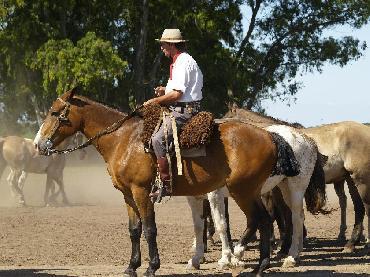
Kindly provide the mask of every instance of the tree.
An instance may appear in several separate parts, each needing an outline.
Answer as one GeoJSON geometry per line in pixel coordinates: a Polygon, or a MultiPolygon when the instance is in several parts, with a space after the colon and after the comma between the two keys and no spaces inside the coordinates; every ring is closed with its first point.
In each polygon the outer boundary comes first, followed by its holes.
{"type": "Polygon", "coordinates": [[[294,77],[308,71],[321,71],[324,64],[329,63],[344,66],[350,61],[359,58],[366,47],[366,43],[361,43],[355,38],[348,36],[337,38],[330,36],[327,31],[343,25],[347,25],[353,28],[358,28],[369,22],[369,1],[318,1],[314,0],[306,1],[291,1],[287,0],[273,1],[251,0],[246,2],[251,10],[251,17],[247,32],[234,55],[235,81],[230,84],[233,98],[236,102],[249,108],[258,105],[261,99],[278,97],[282,98],[296,93],[301,86],[294,77]]]}
{"type": "Polygon", "coordinates": [[[37,0],[30,1],[16,0],[5,0],[0,9],[0,101],[4,106],[4,118],[16,126],[19,118],[35,121],[42,112],[46,111],[57,94],[77,83],[81,85],[83,94],[89,94],[95,99],[127,110],[153,96],[153,87],[159,84],[165,84],[168,77],[169,60],[162,57],[159,44],[155,42],[165,28],[180,28],[187,39],[190,54],[195,57],[204,74],[204,107],[221,116],[230,102],[258,109],[261,100],[267,98],[289,98],[297,92],[300,86],[295,77],[308,71],[321,71],[325,62],[342,66],[360,57],[367,45],[352,37],[331,37],[327,31],[344,25],[359,29],[369,21],[369,1],[315,0],[304,1],[282,0],[186,0],[182,1],[162,0],[155,1],[119,0],[104,1],[72,0],[51,1],[37,0]],[[242,20],[244,14],[248,15],[248,24],[243,31],[242,20]],[[32,101],[19,101],[25,98],[32,101]]]}

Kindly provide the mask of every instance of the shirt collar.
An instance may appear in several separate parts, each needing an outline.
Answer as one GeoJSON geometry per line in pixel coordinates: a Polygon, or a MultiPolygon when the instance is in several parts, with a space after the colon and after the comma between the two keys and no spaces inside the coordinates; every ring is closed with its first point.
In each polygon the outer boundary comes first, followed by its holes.
{"type": "Polygon", "coordinates": [[[175,63],[175,62],[179,55],[183,53],[184,52],[180,52],[174,55],[172,60],[172,64],[175,63]]]}

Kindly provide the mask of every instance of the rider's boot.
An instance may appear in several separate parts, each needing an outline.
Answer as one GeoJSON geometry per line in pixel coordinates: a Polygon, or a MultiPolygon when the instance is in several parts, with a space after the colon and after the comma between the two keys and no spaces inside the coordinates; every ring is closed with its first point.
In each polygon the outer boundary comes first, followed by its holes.
{"type": "Polygon", "coordinates": [[[156,188],[156,190],[150,193],[149,196],[152,200],[152,202],[155,202],[160,203],[163,197],[167,196],[171,196],[172,192],[171,183],[171,178],[169,170],[169,165],[168,161],[166,157],[161,157],[157,159],[157,160],[160,177],[162,184],[162,186],[156,188]]]}

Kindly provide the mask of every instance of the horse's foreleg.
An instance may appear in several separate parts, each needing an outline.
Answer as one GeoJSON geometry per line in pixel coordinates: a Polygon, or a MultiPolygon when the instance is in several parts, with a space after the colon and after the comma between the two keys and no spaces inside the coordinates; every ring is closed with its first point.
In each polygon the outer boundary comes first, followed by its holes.
{"type": "Polygon", "coordinates": [[[22,206],[26,205],[25,204],[24,196],[22,191],[19,187],[18,184],[21,173],[11,169],[11,171],[7,179],[8,182],[10,186],[12,196],[17,199],[18,205],[22,206]]]}
{"type": "Polygon", "coordinates": [[[125,198],[127,208],[129,220],[129,230],[132,247],[131,256],[130,262],[128,267],[124,273],[129,276],[137,276],[136,269],[141,266],[141,259],[140,240],[142,232],[142,223],[139,216],[139,213],[132,199],[125,198]]]}
{"type": "Polygon", "coordinates": [[[361,237],[363,233],[363,221],[365,213],[365,209],[360,195],[358,190],[352,178],[348,176],[346,179],[350,195],[354,205],[355,217],[355,222],[353,230],[350,238],[346,244],[344,248],[343,252],[353,252],[355,248],[355,244],[359,242],[361,237]]]}
{"type": "Polygon", "coordinates": [[[231,266],[235,267],[242,265],[238,258],[234,256],[230,247],[230,243],[229,238],[227,232],[227,223],[225,213],[224,193],[222,192],[222,188],[214,191],[207,194],[211,209],[212,215],[214,219],[216,230],[218,231],[222,245],[222,257],[218,262],[219,268],[225,268],[231,266]]]}
{"type": "Polygon", "coordinates": [[[347,228],[346,221],[347,198],[344,189],[344,180],[336,182],[334,182],[334,188],[339,200],[339,203],[341,212],[341,216],[340,231],[338,237],[338,241],[345,241],[346,237],[345,233],[347,228]]]}
{"type": "Polygon", "coordinates": [[[154,206],[149,197],[149,191],[144,188],[140,187],[134,187],[132,190],[133,197],[136,205],[138,209],[143,226],[144,235],[148,244],[149,252],[149,266],[145,272],[144,276],[155,276],[155,272],[160,266],[160,262],[156,239],[157,237],[157,229],[156,225],[155,218],[154,206]]]}
{"type": "Polygon", "coordinates": [[[204,258],[204,249],[203,234],[204,222],[205,220],[203,216],[203,198],[200,198],[189,196],[187,198],[188,203],[191,208],[195,237],[195,252],[192,258],[188,262],[188,266],[187,264],[188,269],[199,269],[201,260],[204,258]]]}

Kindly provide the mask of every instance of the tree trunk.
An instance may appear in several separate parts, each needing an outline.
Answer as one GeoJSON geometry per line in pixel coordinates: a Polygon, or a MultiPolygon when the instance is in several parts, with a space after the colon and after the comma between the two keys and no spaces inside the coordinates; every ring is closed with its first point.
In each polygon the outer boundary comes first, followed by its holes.
{"type": "Polygon", "coordinates": [[[142,0],[142,15],[140,35],[137,41],[136,54],[134,66],[134,92],[136,103],[139,104],[143,103],[145,99],[144,75],[145,73],[145,54],[147,37],[148,21],[148,15],[149,11],[148,6],[148,0],[142,0]]]}

